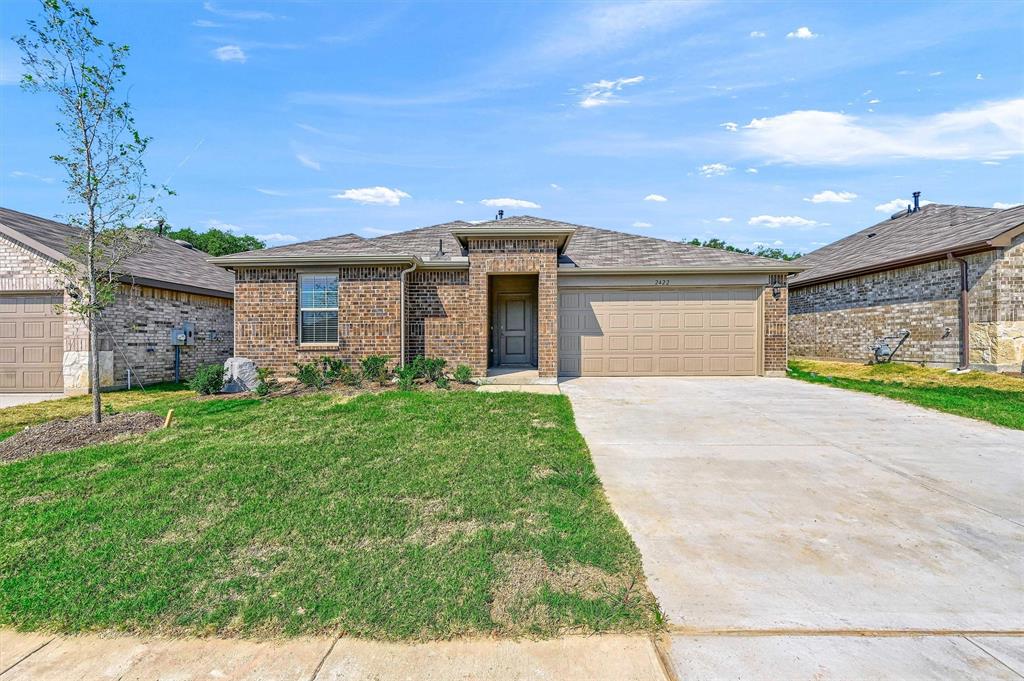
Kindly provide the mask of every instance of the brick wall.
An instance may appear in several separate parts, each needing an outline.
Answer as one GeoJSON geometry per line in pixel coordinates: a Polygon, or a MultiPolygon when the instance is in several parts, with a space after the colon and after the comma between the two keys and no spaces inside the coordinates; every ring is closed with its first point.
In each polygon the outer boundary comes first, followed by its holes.
{"type": "Polygon", "coordinates": [[[473,341],[476,335],[473,325],[478,323],[471,313],[470,279],[468,270],[427,271],[422,270],[411,273],[407,278],[406,306],[407,324],[407,351],[409,359],[419,355],[445,358],[452,369],[459,364],[470,364],[474,357],[473,341]]]}
{"type": "Polygon", "coordinates": [[[233,354],[233,312],[231,299],[140,286],[124,286],[115,303],[103,312],[99,329],[99,350],[113,353],[113,386],[126,386],[129,364],[132,369],[132,382],[141,381],[145,384],[174,380],[174,348],[170,343],[171,330],[187,321],[195,325],[196,345],[180,347],[180,373],[183,381],[190,378],[198,366],[206,364],[221,364],[233,354]]]}
{"type": "Polygon", "coordinates": [[[395,266],[338,268],[339,280],[339,342],[330,344],[300,345],[298,341],[298,271],[288,268],[239,268],[236,272],[235,305],[235,356],[250,358],[259,366],[273,368],[281,378],[294,370],[294,363],[311,361],[323,355],[341,358],[354,365],[360,358],[373,354],[390,355],[396,362],[400,354],[400,274],[403,268],[395,266]]]}
{"type": "MultiPolygon", "coordinates": [[[[867,362],[871,355],[869,348],[875,339],[906,329],[912,333],[896,359],[903,361],[950,368],[959,365],[959,304],[960,282],[959,264],[949,259],[932,262],[819,284],[791,289],[789,297],[789,339],[791,355],[867,362]]],[[[967,256],[972,333],[976,324],[999,316],[1001,308],[995,284],[998,267],[1004,255],[994,250],[967,256]]]]}
{"type": "Polygon", "coordinates": [[[470,279],[470,313],[473,324],[470,330],[472,349],[467,363],[473,368],[475,375],[485,375],[489,364],[488,319],[488,275],[493,274],[538,274],[537,306],[538,372],[541,377],[557,377],[557,345],[558,323],[557,298],[557,242],[547,239],[469,239],[470,279]]]}
{"type": "Polygon", "coordinates": [[[788,289],[786,285],[786,275],[770,275],[769,286],[765,287],[762,294],[762,305],[764,317],[763,356],[764,374],[770,376],[783,376],[787,370],[788,352],[788,289]],[[779,290],[778,298],[774,293],[777,286],[779,290]]]}

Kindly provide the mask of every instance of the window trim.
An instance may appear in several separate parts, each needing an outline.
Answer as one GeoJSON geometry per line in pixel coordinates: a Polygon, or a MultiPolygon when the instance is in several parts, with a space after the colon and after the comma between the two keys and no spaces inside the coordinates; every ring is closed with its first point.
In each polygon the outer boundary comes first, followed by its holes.
{"type": "Polygon", "coordinates": [[[337,279],[336,294],[340,293],[341,278],[339,269],[330,268],[305,268],[297,272],[297,298],[296,337],[297,344],[302,348],[334,348],[340,346],[340,330],[336,330],[337,338],[333,341],[304,341],[302,337],[302,318],[303,312],[316,312],[333,311],[337,313],[337,318],[340,323],[340,298],[336,307],[302,307],[302,281],[304,277],[319,276],[333,276],[337,279]]]}

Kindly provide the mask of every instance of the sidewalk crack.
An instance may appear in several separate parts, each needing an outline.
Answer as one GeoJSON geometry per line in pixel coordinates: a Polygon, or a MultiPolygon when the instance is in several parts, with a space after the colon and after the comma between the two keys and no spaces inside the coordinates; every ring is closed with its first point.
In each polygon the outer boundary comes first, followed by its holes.
{"type": "Polygon", "coordinates": [[[0,672],[0,677],[6,674],[17,666],[22,662],[30,657],[56,639],[56,637],[52,637],[35,648],[1,671],[0,672]]]}

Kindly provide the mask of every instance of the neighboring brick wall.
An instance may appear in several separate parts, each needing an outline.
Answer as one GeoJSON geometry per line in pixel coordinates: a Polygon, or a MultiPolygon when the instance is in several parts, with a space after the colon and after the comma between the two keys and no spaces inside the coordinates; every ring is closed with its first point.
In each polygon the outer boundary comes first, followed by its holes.
{"type": "Polygon", "coordinates": [[[140,380],[145,384],[174,380],[174,348],[170,343],[171,330],[186,321],[195,324],[196,345],[180,347],[180,373],[183,381],[189,379],[200,364],[222,364],[233,352],[233,311],[230,299],[141,286],[123,286],[115,303],[103,312],[99,329],[99,350],[113,352],[114,386],[123,387],[127,382],[127,367],[131,364],[133,384],[140,380]]]}
{"type": "MultiPolygon", "coordinates": [[[[789,317],[790,352],[794,356],[866,361],[870,358],[870,347],[875,339],[906,329],[912,333],[896,358],[901,361],[953,368],[959,364],[959,312],[960,272],[958,262],[947,259],[809,286],[793,288],[790,292],[789,317]]],[[[1002,308],[995,283],[1003,257],[997,250],[967,256],[970,294],[970,315],[973,334],[975,324],[1000,317],[1002,308]]]]}
{"type": "Polygon", "coordinates": [[[413,271],[407,278],[406,302],[407,356],[411,358],[420,355],[445,358],[450,368],[473,362],[473,343],[476,336],[474,326],[477,322],[471,313],[470,279],[468,270],[424,271],[413,271]]]}
{"type": "Polygon", "coordinates": [[[788,357],[788,289],[786,285],[786,275],[770,275],[769,285],[765,287],[762,294],[763,320],[763,367],[765,375],[772,376],[786,375],[788,357]],[[774,291],[778,285],[780,295],[776,298],[774,291]]]}
{"type": "Polygon", "coordinates": [[[471,328],[472,349],[469,363],[476,375],[485,376],[489,365],[488,318],[489,311],[488,274],[538,274],[537,306],[538,372],[541,377],[553,378],[557,376],[558,353],[557,348],[558,322],[557,297],[557,242],[549,239],[469,239],[470,278],[470,315],[474,323],[471,328]]]}
{"type": "Polygon", "coordinates": [[[49,258],[0,236],[0,292],[43,291],[58,291],[62,288],[51,272],[52,263],[49,258]]]}
{"type": "Polygon", "coordinates": [[[992,252],[994,262],[983,272],[971,293],[972,300],[971,337],[971,364],[979,368],[1018,372],[1024,370],[1024,235],[1019,235],[1006,250],[992,252]],[[978,311],[974,310],[974,299],[978,299],[978,311]]]}
{"type": "Polygon", "coordinates": [[[322,355],[342,358],[353,365],[361,358],[373,354],[390,355],[396,362],[400,354],[400,274],[403,268],[395,266],[379,267],[339,267],[339,340],[338,344],[298,345],[298,271],[290,268],[240,268],[236,271],[235,306],[235,356],[250,358],[259,366],[272,368],[282,377],[293,371],[295,362],[308,362],[322,355]]]}

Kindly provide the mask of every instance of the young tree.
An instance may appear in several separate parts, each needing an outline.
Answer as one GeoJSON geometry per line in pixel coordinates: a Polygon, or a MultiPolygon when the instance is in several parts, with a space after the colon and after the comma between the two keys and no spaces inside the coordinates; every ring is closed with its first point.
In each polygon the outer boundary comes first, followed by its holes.
{"type": "Polygon", "coordinates": [[[77,208],[67,222],[82,229],[83,236],[69,244],[70,259],[59,263],[53,270],[68,291],[63,308],[81,319],[89,329],[89,369],[92,397],[92,422],[101,421],[101,400],[99,388],[99,321],[103,310],[113,302],[120,289],[123,274],[119,270],[126,260],[146,248],[148,232],[137,228],[141,209],[155,200],[154,191],[147,200],[142,194],[154,186],[146,184],[142,156],[150,140],[137,132],[129,103],[118,95],[118,87],[126,76],[125,60],[129,52],[128,46],[104,41],[95,34],[97,22],[87,8],[80,8],[67,0],[42,0],[42,17],[28,21],[29,33],[15,39],[22,53],[22,63],[26,72],[21,83],[27,90],[55,95],[60,118],[56,126],[67,145],[66,152],[50,157],[65,170],[68,202],[77,208]]]}

